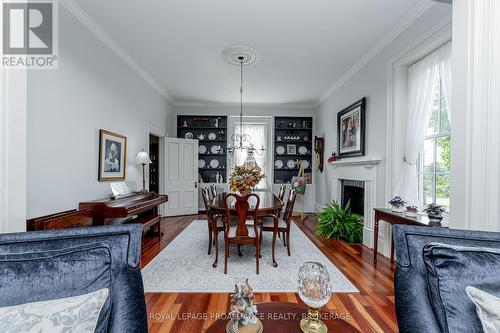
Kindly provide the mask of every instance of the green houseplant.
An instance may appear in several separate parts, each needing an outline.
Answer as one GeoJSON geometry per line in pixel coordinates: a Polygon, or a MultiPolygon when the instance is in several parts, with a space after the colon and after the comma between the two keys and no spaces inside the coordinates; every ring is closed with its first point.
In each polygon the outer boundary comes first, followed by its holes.
{"type": "Polygon", "coordinates": [[[318,223],[316,227],[316,235],[319,236],[330,239],[331,238],[344,240],[350,243],[358,243],[362,242],[363,236],[363,217],[357,214],[351,212],[350,201],[342,208],[337,201],[333,200],[321,213],[317,214],[318,223]]]}

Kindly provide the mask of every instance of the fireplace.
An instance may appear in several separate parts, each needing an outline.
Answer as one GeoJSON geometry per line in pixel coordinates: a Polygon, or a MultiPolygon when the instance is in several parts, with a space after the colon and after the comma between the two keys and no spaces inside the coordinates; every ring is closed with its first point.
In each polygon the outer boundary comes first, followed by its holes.
{"type": "Polygon", "coordinates": [[[364,217],[365,211],[365,181],[349,180],[345,179],[341,181],[341,204],[344,208],[350,199],[350,203],[351,211],[364,217]]]}

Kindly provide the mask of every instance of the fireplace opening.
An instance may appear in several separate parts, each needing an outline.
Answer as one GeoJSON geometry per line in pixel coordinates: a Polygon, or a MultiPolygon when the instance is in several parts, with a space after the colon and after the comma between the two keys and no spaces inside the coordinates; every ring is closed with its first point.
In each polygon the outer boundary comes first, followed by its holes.
{"type": "Polygon", "coordinates": [[[365,188],[365,183],[362,181],[346,180],[342,180],[341,195],[341,204],[344,208],[350,199],[351,212],[364,216],[364,199],[365,197],[364,192],[365,188]]]}

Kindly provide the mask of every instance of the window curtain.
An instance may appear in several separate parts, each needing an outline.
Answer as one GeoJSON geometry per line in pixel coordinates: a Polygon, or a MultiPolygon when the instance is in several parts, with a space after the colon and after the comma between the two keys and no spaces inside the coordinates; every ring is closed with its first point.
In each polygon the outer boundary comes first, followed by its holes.
{"type": "Polygon", "coordinates": [[[410,67],[408,71],[408,110],[405,143],[405,154],[403,160],[403,167],[402,172],[395,189],[395,193],[399,195],[410,204],[420,206],[420,200],[418,190],[418,160],[424,141],[426,128],[432,112],[432,105],[434,94],[434,90],[441,76],[445,89],[445,97],[448,104],[448,116],[450,112],[449,103],[451,99],[451,43],[450,42],[424,58],[410,67]]]}
{"type": "MultiPolygon", "coordinates": [[[[251,140],[243,143],[244,146],[248,146],[251,144],[257,149],[267,146],[267,124],[261,123],[243,122],[242,130],[244,134],[250,135],[251,140]]],[[[260,157],[256,152],[253,156],[258,165],[266,175],[266,177],[260,181],[256,188],[259,189],[268,189],[270,186],[270,174],[268,173],[267,156],[268,151],[266,149],[260,157]]],[[[247,158],[247,150],[235,150],[232,162],[232,168],[237,165],[241,166],[247,158]]],[[[240,125],[239,121],[234,123],[233,133],[240,134],[240,125]]],[[[238,145],[238,142],[234,143],[238,145]]]]}

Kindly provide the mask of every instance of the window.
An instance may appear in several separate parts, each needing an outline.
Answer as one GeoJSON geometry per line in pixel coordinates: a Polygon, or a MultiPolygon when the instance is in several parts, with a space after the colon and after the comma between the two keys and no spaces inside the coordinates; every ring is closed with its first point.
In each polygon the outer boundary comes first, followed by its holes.
{"type": "Polygon", "coordinates": [[[426,129],[426,134],[422,151],[419,160],[419,188],[421,202],[425,205],[433,203],[449,208],[450,198],[450,133],[451,129],[448,117],[448,112],[444,94],[444,87],[441,79],[435,88],[432,107],[432,113],[426,129]]]}

